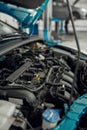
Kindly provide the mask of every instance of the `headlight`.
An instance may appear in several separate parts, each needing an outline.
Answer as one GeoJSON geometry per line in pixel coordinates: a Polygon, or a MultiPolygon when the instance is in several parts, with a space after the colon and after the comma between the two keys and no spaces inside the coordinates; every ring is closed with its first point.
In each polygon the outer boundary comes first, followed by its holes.
{"type": "Polygon", "coordinates": [[[83,8],[82,7],[81,11],[87,13],[87,10],[83,8]]]}

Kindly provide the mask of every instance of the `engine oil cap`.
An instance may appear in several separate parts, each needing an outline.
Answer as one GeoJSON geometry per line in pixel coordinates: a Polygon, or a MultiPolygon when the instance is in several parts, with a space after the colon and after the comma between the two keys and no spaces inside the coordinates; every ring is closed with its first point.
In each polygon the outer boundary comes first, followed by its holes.
{"type": "Polygon", "coordinates": [[[43,112],[43,116],[42,114],[44,120],[50,123],[54,123],[59,121],[58,120],[60,119],[59,113],[59,110],[57,109],[47,109],[43,112]]]}

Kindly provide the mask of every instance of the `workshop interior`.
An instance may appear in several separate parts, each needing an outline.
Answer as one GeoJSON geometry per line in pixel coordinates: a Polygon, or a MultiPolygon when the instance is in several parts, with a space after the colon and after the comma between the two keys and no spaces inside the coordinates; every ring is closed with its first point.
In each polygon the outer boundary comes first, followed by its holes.
{"type": "Polygon", "coordinates": [[[0,130],[87,130],[87,0],[0,0],[0,130]]]}

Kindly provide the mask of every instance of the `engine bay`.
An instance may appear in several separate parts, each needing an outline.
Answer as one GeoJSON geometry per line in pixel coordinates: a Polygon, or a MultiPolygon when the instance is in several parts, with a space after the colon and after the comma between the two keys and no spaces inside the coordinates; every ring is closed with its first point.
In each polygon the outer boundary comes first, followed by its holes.
{"type": "MultiPolygon", "coordinates": [[[[70,97],[72,89],[73,80],[75,75],[75,69],[77,61],[76,62],[76,57],[73,58],[69,55],[65,55],[62,51],[62,54],[58,53],[60,52],[55,52],[55,50],[42,44],[38,42],[35,42],[24,45],[12,50],[0,58],[0,98],[1,100],[5,100],[13,103],[17,105],[20,109],[24,116],[31,125],[26,126],[26,129],[42,129],[41,127],[42,123],[42,113],[48,108],[52,108],[59,109],[60,113],[60,122],[65,114],[65,110],[64,106],[65,102],[68,106],[69,105],[70,97]]],[[[78,74],[77,74],[73,92],[72,103],[77,98],[81,96],[87,92],[87,64],[85,60],[80,60],[79,65],[78,74]]],[[[10,130],[19,130],[19,128],[20,127],[15,126],[10,128],[10,130]]],[[[79,130],[83,126],[79,125],[77,129],[79,130]]],[[[20,129],[21,130],[26,130],[22,128],[21,128],[20,129]]]]}

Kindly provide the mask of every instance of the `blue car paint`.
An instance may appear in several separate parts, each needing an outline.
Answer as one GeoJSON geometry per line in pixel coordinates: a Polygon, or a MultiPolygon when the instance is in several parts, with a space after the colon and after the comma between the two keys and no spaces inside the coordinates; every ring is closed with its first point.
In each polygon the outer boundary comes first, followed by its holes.
{"type": "Polygon", "coordinates": [[[55,41],[49,40],[48,36],[48,32],[47,28],[44,28],[43,32],[44,34],[44,39],[47,43],[47,45],[51,47],[52,46],[54,46],[61,43],[57,41],[55,41]]]}
{"type": "Polygon", "coordinates": [[[74,102],[70,108],[69,112],[67,112],[63,120],[62,121],[54,130],[76,130],[78,124],[80,119],[83,115],[87,113],[87,94],[84,94],[84,95],[80,97],[76,100],[74,102]]]}
{"type": "Polygon", "coordinates": [[[0,2],[0,12],[7,14],[13,17],[18,20],[18,21],[20,24],[22,28],[32,28],[30,27],[34,26],[38,19],[41,15],[47,5],[49,1],[50,0],[45,0],[43,4],[39,7],[33,10],[34,11],[29,11],[26,9],[18,7],[17,9],[17,6],[15,6],[8,4],[3,3],[5,2],[0,2]]]}
{"type": "MultiPolygon", "coordinates": [[[[15,6],[8,4],[3,3],[5,2],[0,2],[0,12],[2,12],[11,16],[16,19],[17,19],[17,20],[20,24],[21,31],[22,30],[25,28],[29,28],[29,34],[34,34],[34,26],[39,18],[46,7],[49,1],[50,0],[45,0],[43,4],[39,7],[33,10],[33,11],[22,8],[15,6]]],[[[48,33],[47,29],[44,29],[43,33],[44,31],[44,39],[48,44],[49,46],[53,46],[60,43],[61,42],[55,41],[55,42],[51,40],[48,39],[48,33]]]]}

